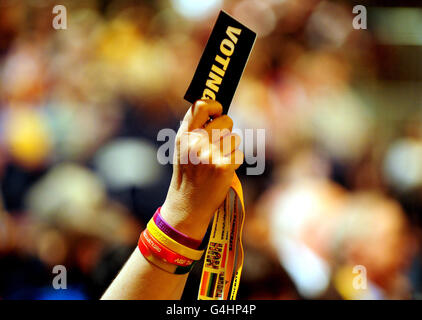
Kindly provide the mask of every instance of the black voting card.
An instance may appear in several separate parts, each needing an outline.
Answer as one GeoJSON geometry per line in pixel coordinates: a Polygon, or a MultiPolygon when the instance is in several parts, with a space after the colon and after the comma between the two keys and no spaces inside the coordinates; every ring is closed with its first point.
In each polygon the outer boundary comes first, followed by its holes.
{"type": "Polygon", "coordinates": [[[232,100],[255,41],[257,34],[245,26],[223,11],[221,11],[214,26],[191,82],[184,97],[188,101],[192,103],[199,99],[210,99],[215,100],[221,103],[223,107],[223,113],[227,113],[232,100]]]}

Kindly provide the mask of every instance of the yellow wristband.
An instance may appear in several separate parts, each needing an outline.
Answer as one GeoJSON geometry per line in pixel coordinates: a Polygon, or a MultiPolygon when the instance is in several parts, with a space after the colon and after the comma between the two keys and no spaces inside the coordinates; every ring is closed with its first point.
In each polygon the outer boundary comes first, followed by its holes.
{"type": "Polygon", "coordinates": [[[153,219],[151,219],[146,226],[148,230],[154,238],[165,246],[169,249],[187,258],[194,260],[200,260],[204,251],[202,250],[195,250],[185,246],[177,242],[168,236],[157,227],[153,219]]]}

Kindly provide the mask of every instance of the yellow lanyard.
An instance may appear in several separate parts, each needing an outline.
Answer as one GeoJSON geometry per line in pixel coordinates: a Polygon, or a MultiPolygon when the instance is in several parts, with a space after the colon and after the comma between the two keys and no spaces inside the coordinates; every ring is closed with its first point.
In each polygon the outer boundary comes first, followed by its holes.
{"type": "Polygon", "coordinates": [[[235,300],[237,293],[241,274],[243,266],[244,255],[242,241],[242,235],[245,213],[242,186],[235,172],[232,180],[231,187],[224,202],[215,213],[210,237],[206,252],[198,296],[199,300],[227,300],[230,292],[230,300],[235,300]],[[241,205],[239,209],[239,201],[241,205]]]}

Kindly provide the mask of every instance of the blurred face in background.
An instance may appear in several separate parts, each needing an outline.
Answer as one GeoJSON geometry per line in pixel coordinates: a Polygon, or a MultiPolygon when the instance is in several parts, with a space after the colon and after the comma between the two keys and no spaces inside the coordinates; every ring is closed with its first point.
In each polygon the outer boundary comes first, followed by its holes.
{"type": "Polygon", "coordinates": [[[382,287],[387,288],[395,281],[396,277],[405,272],[411,261],[411,258],[414,251],[414,242],[411,235],[406,217],[398,204],[392,200],[386,198],[379,195],[371,194],[360,194],[351,197],[350,202],[346,207],[343,220],[340,224],[339,232],[343,243],[341,248],[337,254],[343,256],[346,264],[353,266],[358,265],[362,265],[366,267],[367,271],[367,275],[370,280],[382,287]]]}

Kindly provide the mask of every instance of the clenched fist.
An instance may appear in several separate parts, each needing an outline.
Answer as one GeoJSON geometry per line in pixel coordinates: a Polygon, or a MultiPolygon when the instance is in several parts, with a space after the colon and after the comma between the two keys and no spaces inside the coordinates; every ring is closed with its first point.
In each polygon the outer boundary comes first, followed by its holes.
{"type": "Polygon", "coordinates": [[[209,223],[214,213],[224,200],[230,186],[234,172],[243,163],[243,153],[238,148],[240,144],[240,137],[232,132],[233,123],[230,117],[222,114],[222,105],[214,100],[198,100],[191,107],[186,114],[176,136],[172,178],[165,202],[162,207],[161,214],[168,223],[178,230],[195,239],[200,239],[204,236],[209,223]]]}

